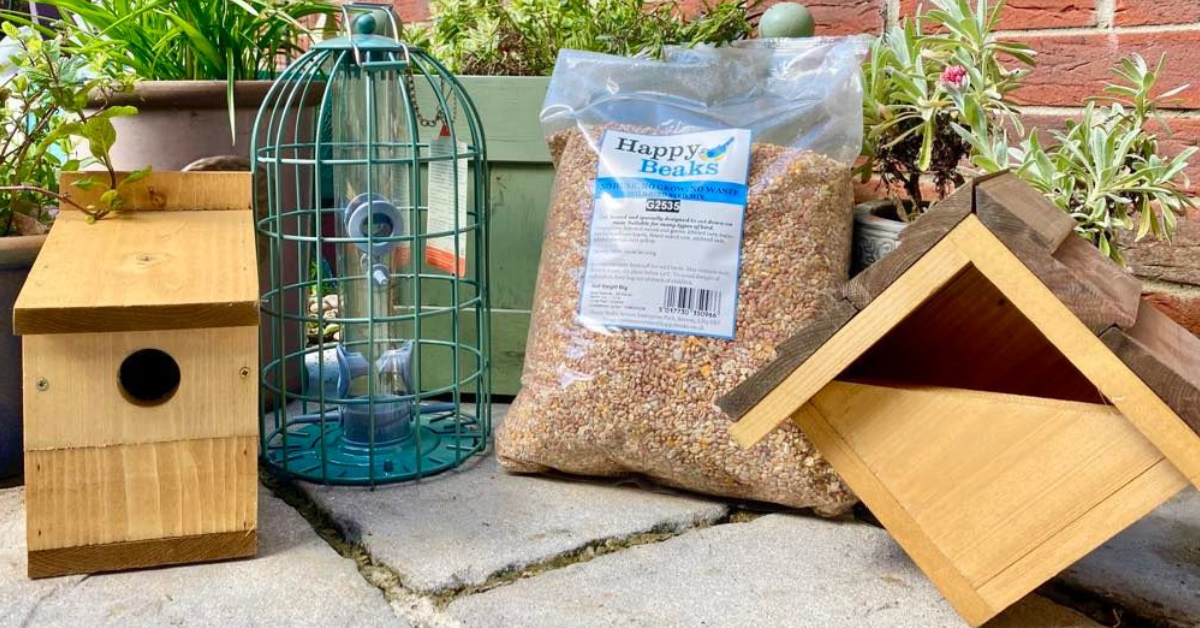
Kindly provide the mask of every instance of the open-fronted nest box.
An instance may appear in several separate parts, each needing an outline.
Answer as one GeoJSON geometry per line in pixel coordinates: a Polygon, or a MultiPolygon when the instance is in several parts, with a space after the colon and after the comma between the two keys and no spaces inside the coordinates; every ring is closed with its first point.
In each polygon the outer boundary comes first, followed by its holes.
{"type": "Polygon", "coordinates": [[[967,621],[979,626],[1190,484],[1200,481],[1200,340],[1140,300],[1140,283],[1073,232],[1074,221],[1013,175],[1004,174],[967,185],[907,229],[897,250],[849,282],[841,299],[832,299],[823,317],[778,348],[778,359],[721,400],[721,406],[736,419],[732,434],[744,446],[751,446],[789,419],[796,423],[967,621]]]}
{"type": "MultiPolygon", "coordinates": [[[[96,572],[247,556],[256,552],[258,290],[249,173],[161,173],[127,185],[128,211],[88,224],[85,215],[65,204],[14,306],[14,331],[23,338],[24,431],[29,577],[96,572]]],[[[84,191],[72,185],[80,173],[63,173],[61,189],[82,206],[97,203],[101,190],[84,191]]]]}

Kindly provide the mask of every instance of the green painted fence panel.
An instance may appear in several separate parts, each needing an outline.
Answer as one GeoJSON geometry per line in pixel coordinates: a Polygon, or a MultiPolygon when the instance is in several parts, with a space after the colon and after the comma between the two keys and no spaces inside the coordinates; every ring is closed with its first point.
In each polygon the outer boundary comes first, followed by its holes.
{"type": "MultiPolygon", "coordinates": [[[[545,77],[500,77],[466,76],[460,79],[479,111],[487,141],[491,189],[491,235],[492,373],[494,394],[512,395],[518,392],[546,216],[554,175],[539,118],[549,79],[545,77]]],[[[435,360],[428,367],[435,372],[448,375],[452,366],[435,360]]]]}

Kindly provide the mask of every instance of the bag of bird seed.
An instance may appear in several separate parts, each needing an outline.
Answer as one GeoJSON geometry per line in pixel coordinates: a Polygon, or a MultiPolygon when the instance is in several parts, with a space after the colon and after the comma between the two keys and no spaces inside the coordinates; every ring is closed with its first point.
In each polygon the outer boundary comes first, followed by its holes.
{"type": "Polygon", "coordinates": [[[549,211],[520,392],[496,438],[502,466],[513,472],[557,471],[594,476],[641,474],[676,488],[839,513],[854,503],[854,496],[796,427],[779,430],[750,450],[742,450],[729,436],[730,421],[714,402],[776,357],[775,347],[817,316],[822,303],[847,279],[852,223],[851,165],[860,151],[862,127],[859,67],[867,46],[858,38],[816,38],[783,43],[757,41],[728,47],[669,50],[662,61],[563,50],[558,59],[541,118],[556,165],[556,181],[549,211]]]}

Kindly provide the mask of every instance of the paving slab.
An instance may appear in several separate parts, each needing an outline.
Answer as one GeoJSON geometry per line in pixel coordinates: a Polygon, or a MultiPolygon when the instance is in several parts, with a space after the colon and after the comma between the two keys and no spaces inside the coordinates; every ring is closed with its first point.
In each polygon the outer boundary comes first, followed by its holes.
{"type": "MultiPolygon", "coordinates": [[[[454,601],[447,609],[453,617],[471,628],[581,628],[622,627],[689,628],[708,626],[727,628],[964,628],[966,624],[884,531],[864,524],[778,514],[761,517],[748,523],[726,524],[694,531],[659,543],[637,546],[454,601]]],[[[1029,597],[989,624],[987,628],[1097,628],[1099,624],[1041,598],[1029,597]]]]}
{"type": "Polygon", "coordinates": [[[124,628],[175,626],[224,626],[278,628],[390,627],[405,628],[409,625],[397,617],[379,590],[365,582],[354,563],[340,556],[319,537],[298,513],[263,489],[259,493],[259,556],[253,559],[92,576],[75,576],[31,581],[26,578],[23,488],[0,490],[0,627],[56,627],[71,628],[117,626],[124,628]]]}
{"type": "MultiPolygon", "coordinates": [[[[436,593],[481,585],[492,576],[533,565],[600,541],[623,539],[649,532],[671,532],[717,521],[728,513],[727,505],[700,498],[597,483],[506,474],[490,452],[456,470],[413,483],[365,489],[304,484],[302,488],[328,513],[348,539],[362,543],[373,558],[396,570],[405,586],[420,593],[436,593]]],[[[504,406],[497,406],[497,415],[502,415],[504,406]]]]}
{"type": "Polygon", "coordinates": [[[1200,493],[1194,488],[1189,488],[1093,552],[1060,575],[1059,582],[1096,594],[1147,619],[1182,628],[1200,627],[1200,493]]]}

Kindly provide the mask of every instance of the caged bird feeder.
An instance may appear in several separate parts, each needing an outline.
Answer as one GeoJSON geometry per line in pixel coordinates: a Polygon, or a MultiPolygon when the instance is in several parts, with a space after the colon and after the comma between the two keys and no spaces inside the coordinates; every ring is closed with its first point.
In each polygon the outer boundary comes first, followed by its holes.
{"type": "Polygon", "coordinates": [[[347,35],[316,44],[284,71],[267,96],[255,124],[253,157],[258,184],[257,231],[263,266],[262,405],[261,455],[270,466],[288,476],[331,484],[371,485],[416,479],[458,466],[486,446],[491,429],[490,404],[486,162],[482,126],[467,93],[449,72],[425,52],[381,31],[401,32],[389,6],[347,4],[342,8],[347,35]]]}

